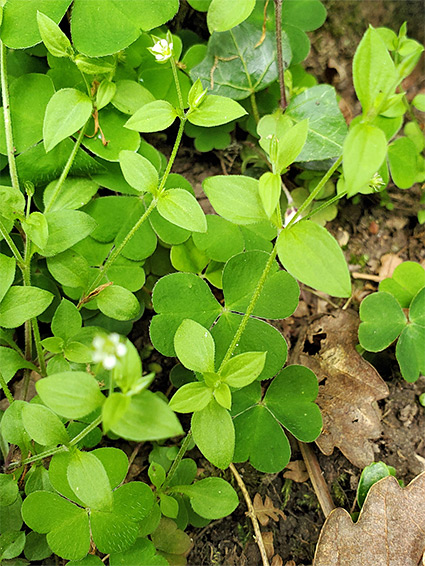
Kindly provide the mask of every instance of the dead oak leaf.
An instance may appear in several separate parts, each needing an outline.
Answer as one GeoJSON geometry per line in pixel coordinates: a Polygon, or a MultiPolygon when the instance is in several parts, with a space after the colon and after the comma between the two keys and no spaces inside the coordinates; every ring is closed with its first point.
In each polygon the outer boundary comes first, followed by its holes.
{"type": "Polygon", "coordinates": [[[298,363],[308,367],[316,374],[319,382],[319,393],[317,401],[323,415],[323,430],[316,442],[322,452],[327,455],[332,454],[334,447],[338,447],[351,463],[360,468],[367,466],[375,459],[372,440],[377,438],[381,435],[380,412],[376,402],[388,396],[388,388],[374,367],[361,357],[354,347],[358,344],[357,332],[359,321],[355,313],[341,310],[332,315],[322,316],[313,321],[301,334],[291,357],[291,363],[298,363]]]}
{"type": "Polygon", "coordinates": [[[261,495],[258,493],[256,493],[253,500],[253,506],[256,516],[258,520],[262,526],[266,526],[271,518],[275,522],[279,522],[279,516],[285,519],[285,516],[281,509],[274,507],[273,501],[271,499],[268,495],[266,495],[263,503],[261,495]]]}
{"type": "Polygon", "coordinates": [[[353,523],[348,512],[340,508],[331,512],[322,529],[316,550],[313,566],[420,566],[425,549],[425,472],[418,476],[405,488],[401,488],[395,478],[391,476],[385,478],[373,485],[369,492],[357,522],[353,523]]]}

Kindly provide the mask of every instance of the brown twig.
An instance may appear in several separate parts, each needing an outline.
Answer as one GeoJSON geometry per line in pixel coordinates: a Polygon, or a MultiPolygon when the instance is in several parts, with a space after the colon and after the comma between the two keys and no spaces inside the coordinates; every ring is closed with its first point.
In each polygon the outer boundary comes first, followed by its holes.
{"type": "Polygon", "coordinates": [[[354,272],[351,274],[353,278],[358,279],[368,280],[380,283],[384,278],[378,275],[365,274],[363,273],[358,272],[354,272]]]}
{"type": "Polygon", "coordinates": [[[287,104],[285,89],[284,72],[283,62],[282,39],[281,21],[282,17],[282,0],[274,0],[275,8],[276,33],[277,55],[277,61],[279,81],[281,98],[280,103],[282,110],[286,110],[287,104]]]}
{"type": "Polygon", "coordinates": [[[262,535],[257,518],[250,496],[242,479],[235,466],[231,463],[229,467],[233,474],[244,497],[248,510],[247,514],[250,518],[253,525],[254,530],[255,534],[255,539],[259,549],[262,560],[263,566],[270,566],[268,560],[262,535]]]}
{"type": "Polygon", "coordinates": [[[299,441],[298,443],[308,472],[310,477],[311,482],[320,505],[325,516],[326,519],[328,516],[335,507],[334,503],[332,499],[327,485],[323,477],[321,468],[313,451],[310,445],[299,441]]]}

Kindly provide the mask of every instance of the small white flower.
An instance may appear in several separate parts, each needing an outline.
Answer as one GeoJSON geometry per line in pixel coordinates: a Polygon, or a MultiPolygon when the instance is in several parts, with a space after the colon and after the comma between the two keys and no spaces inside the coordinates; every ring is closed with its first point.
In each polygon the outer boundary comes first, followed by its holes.
{"type": "Polygon", "coordinates": [[[127,351],[126,345],[121,340],[120,336],[116,333],[113,333],[108,336],[97,336],[94,338],[92,343],[94,350],[92,357],[94,363],[101,363],[105,369],[110,370],[116,366],[118,359],[124,357],[127,351]]]}
{"type": "Polygon", "coordinates": [[[153,47],[147,48],[155,57],[156,61],[161,62],[165,62],[169,60],[173,55],[173,43],[167,39],[163,39],[152,36],[156,42],[153,47]]]}

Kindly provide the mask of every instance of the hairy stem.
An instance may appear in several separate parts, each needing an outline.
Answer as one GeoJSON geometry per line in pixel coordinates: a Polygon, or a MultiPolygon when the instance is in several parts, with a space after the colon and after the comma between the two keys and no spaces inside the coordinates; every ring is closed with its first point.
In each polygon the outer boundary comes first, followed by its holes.
{"type": "Polygon", "coordinates": [[[192,437],[192,433],[190,429],[181,445],[180,449],[170,468],[165,481],[164,484],[165,485],[169,484],[186,452],[190,444],[192,437]]]}
{"type": "Polygon", "coordinates": [[[14,401],[14,399],[12,394],[5,380],[3,375],[0,370],[0,384],[6,397],[9,402],[10,406],[14,401]]]}
{"type": "Polygon", "coordinates": [[[276,37],[277,55],[277,61],[279,81],[281,98],[280,99],[280,105],[283,111],[287,106],[287,102],[285,89],[284,72],[284,67],[282,45],[282,33],[281,29],[282,21],[282,0],[274,0],[275,10],[276,37]]]}
{"type": "Polygon", "coordinates": [[[184,106],[182,94],[179,80],[178,75],[176,63],[174,58],[173,56],[170,58],[173,75],[174,80],[178,97],[180,110],[183,112],[184,110],[184,106]]]}
{"type": "Polygon", "coordinates": [[[14,256],[20,268],[23,269],[24,263],[24,259],[16,246],[14,242],[0,218],[0,233],[8,245],[14,256]]]}
{"type": "Polygon", "coordinates": [[[57,182],[55,188],[51,197],[45,208],[44,213],[48,213],[56,200],[72,166],[73,163],[84,136],[88,124],[88,120],[80,131],[80,132],[69,157],[62,172],[60,177],[57,182]]]}
{"type": "Polygon", "coordinates": [[[260,116],[259,112],[255,95],[255,92],[251,92],[250,99],[252,107],[253,113],[254,118],[257,124],[260,120],[260,116]]]}

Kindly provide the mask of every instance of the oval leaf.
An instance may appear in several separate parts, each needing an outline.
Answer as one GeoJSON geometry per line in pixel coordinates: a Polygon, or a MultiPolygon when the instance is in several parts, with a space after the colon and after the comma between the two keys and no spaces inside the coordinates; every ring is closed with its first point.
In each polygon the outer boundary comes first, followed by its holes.
{"type": "Polygon", "coordinates": [[[207,226],[205,215],[197,200],[186,190],[177,188],[164,191],[159,198],[157,206],[158,211],[161,216],[170,222],[180,227],[196,232],[206,232],[207,226]]]}

